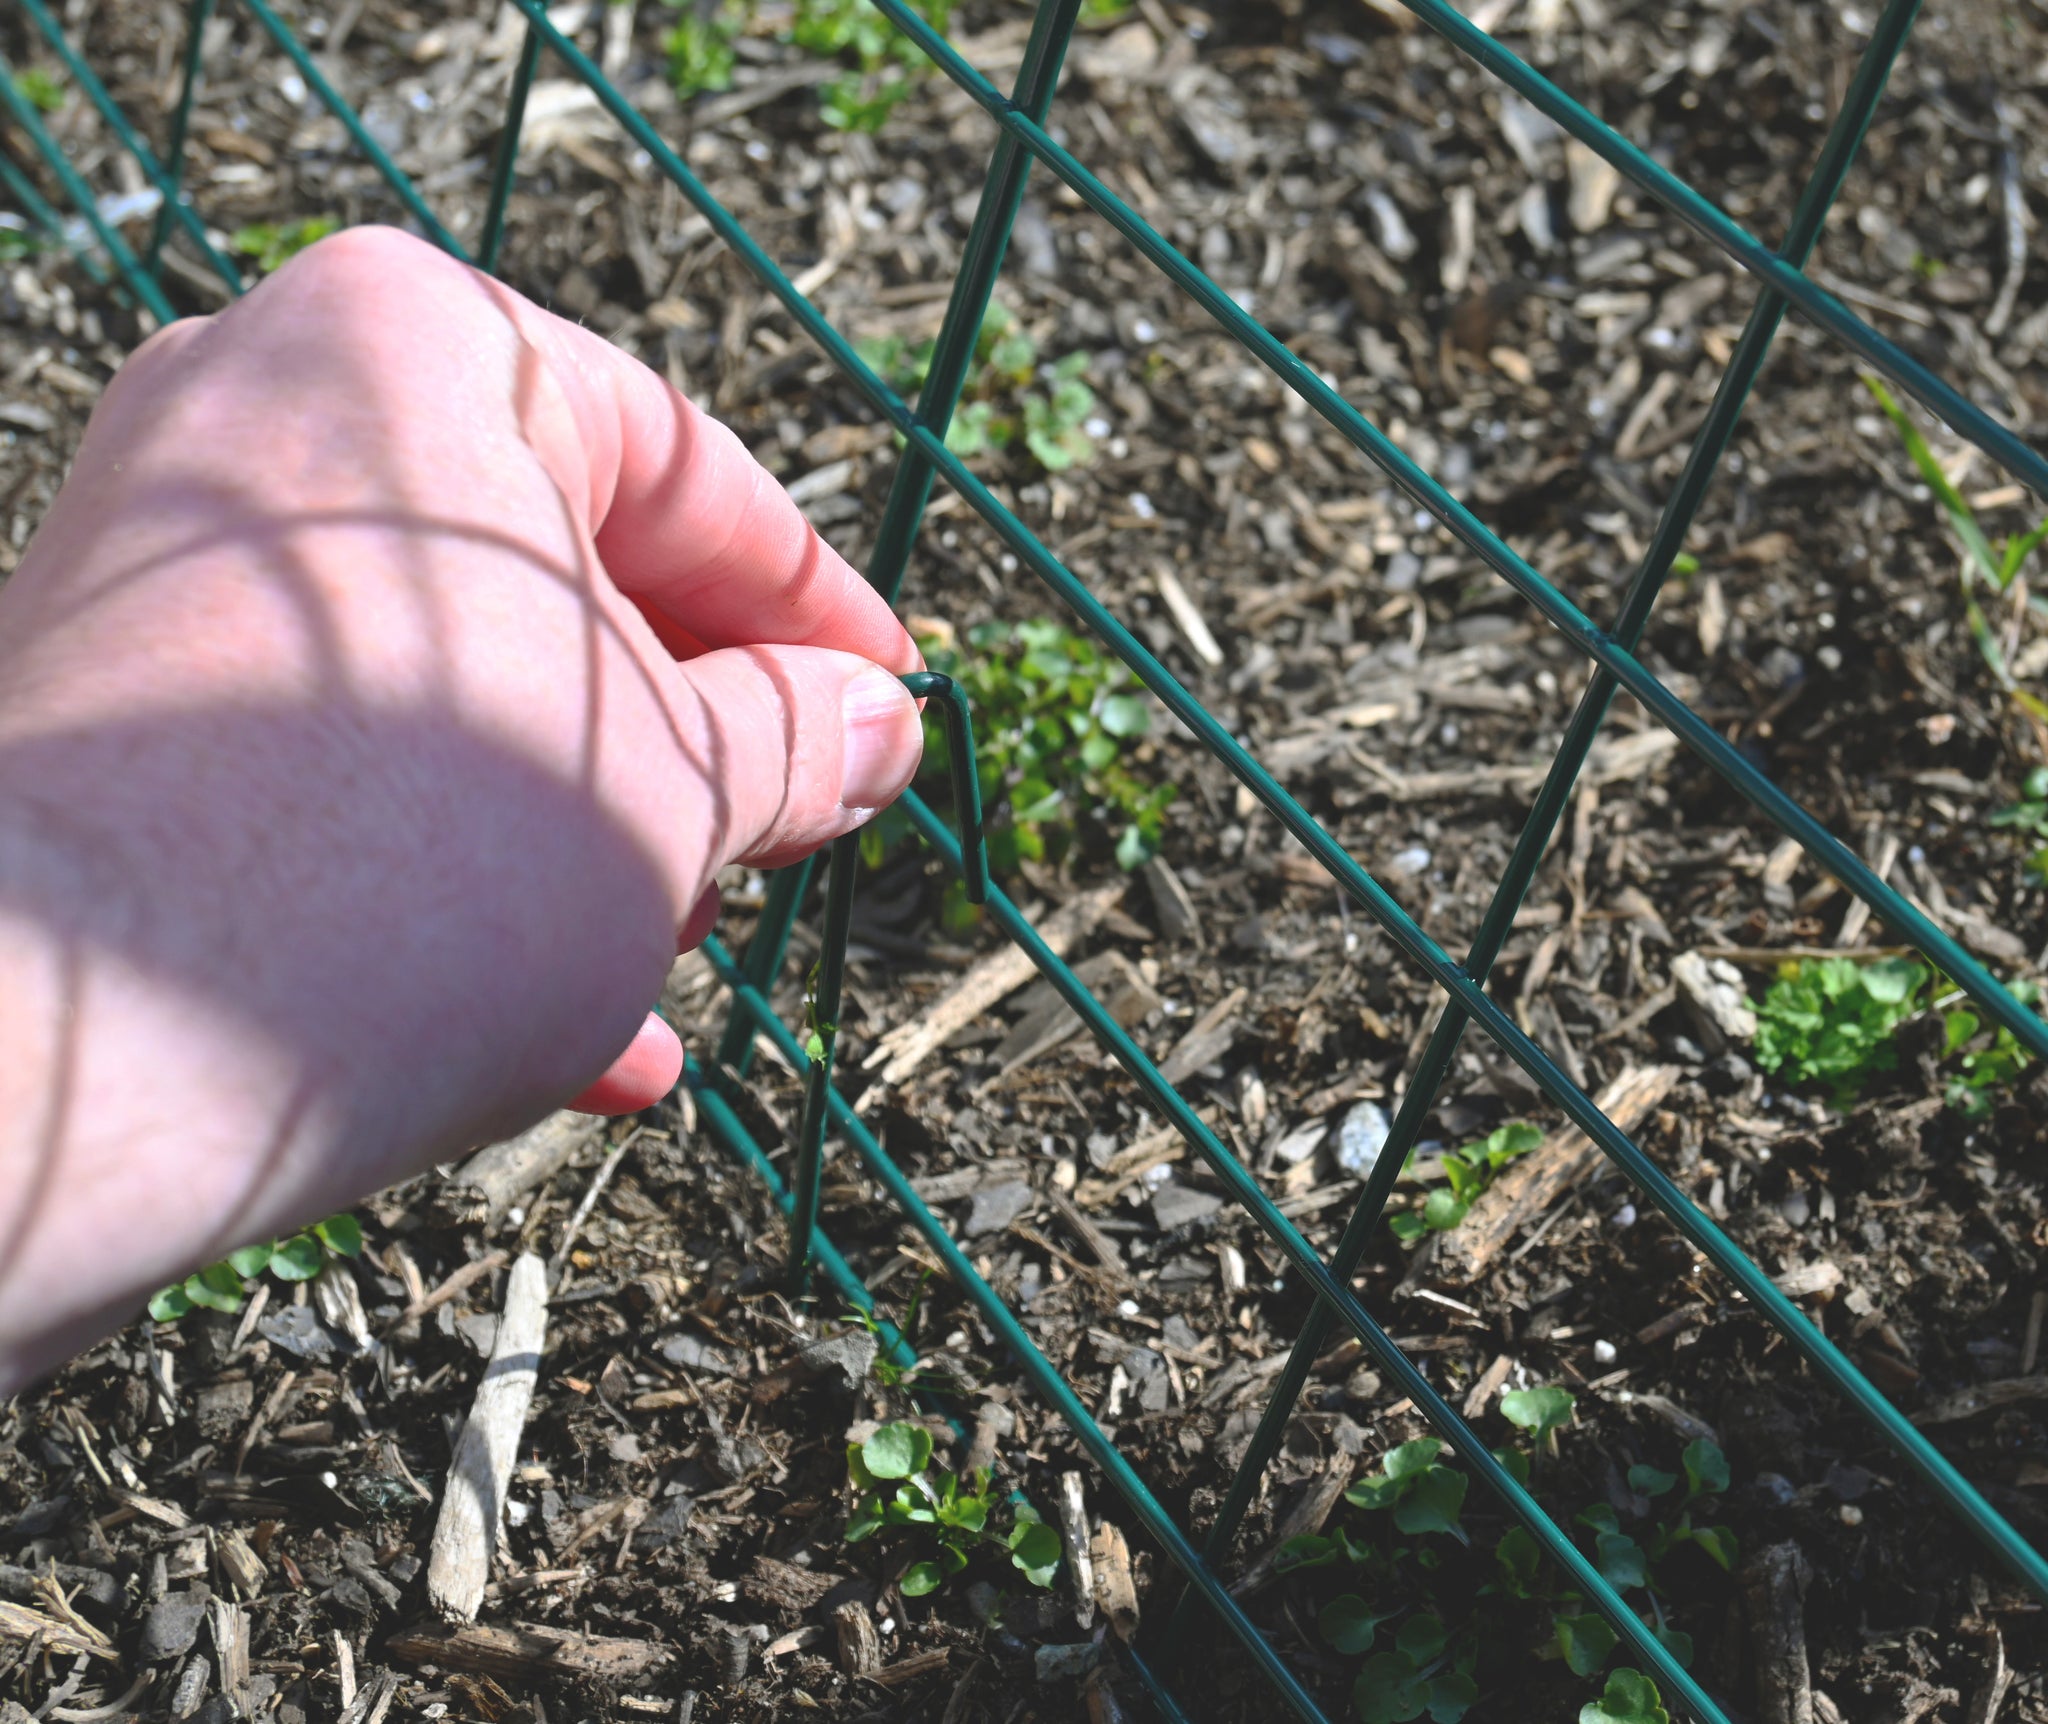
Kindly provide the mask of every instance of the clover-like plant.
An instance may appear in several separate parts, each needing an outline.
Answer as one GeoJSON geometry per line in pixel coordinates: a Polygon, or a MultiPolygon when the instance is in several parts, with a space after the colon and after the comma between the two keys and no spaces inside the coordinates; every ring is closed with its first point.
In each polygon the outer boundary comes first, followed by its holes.
{"type": "Polygon", "coordinates": [[[847,1543],[858,1543],[885,1531],[906,1530],[920,1533],[919,1546],[931,1553],[911,1562],[897,1582],[905,1597],[925,1596],[967,1567],[976,1549],[985,1544],[1001,1548],[1030,1585],[1050,1588],[1063,1552],[1059,1534],[1026,1502],[1017,1502],[1008,1533],[998,1534],[989,1526],[996,1504],[987,1468],[963,1476],[931,1465],[933,1446],[930,1432],[915,1423],[899,1422],[879,1426],[864,1442],[848,1445],[846,1465],[857,1499],[843,1531],[847,1543]]]}
{"type": "Polygon", "coordinates": [[[1462,1222],[1477,1199],[1509,1163],[1536,1148],[1544,1140],[1541,1129],[1525,1121],[1512,1121],[1494,1130],[1483,1140],[1446,1152],[1440,1163],[1445,1185],[1429,1192],[1420,1210],[1389,1215],[1388,1229],[1404,1243],[1420,1239],[1425,1233],[1447,1231],[1462,1222]]]}
{"type": "Polygon", "coordinates": [[[332,1257],[356,1257],[362,1250],[361,1228],[351,1214],[336,1215],[286,1239],[237,1249],[222,1260],[157,1293],[148,1303],[149,1316],[159,1322],[173,1322],[198,1307],[230,1314],[240,1311],[248,1295],[249,1283],[268,1273],[287,1283],[314,1279],[332,1257]]]}

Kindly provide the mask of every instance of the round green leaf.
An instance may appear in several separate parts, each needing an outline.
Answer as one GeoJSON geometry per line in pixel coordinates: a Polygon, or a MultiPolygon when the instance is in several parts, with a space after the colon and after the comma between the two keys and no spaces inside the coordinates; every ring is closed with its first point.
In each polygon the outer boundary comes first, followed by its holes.
{"type": "Polygon", "coordinates": [[[1596,1540],[1596,1562],[1604,1579],[1619,1592],[1648,1585],[1647,1561],[1643,1551],[1634,1539],[1626,1534],[1617,1532],[1601,1532],[1596,1540]]]}
{"type": "Polygon", "coordinates": [[[1036,1519],[1026,1520],[1020,1518],[1008,1538],[1013,1563],[1032,1585],[1049,1588],[1057,1571],[1063,1552],[1060,1536],[1055,1529],[1036,1519]]]}
{"type": "Polygon", "coordinates": [[[1688,1445],[1683,1454],[1682,1461],[1687,1480],[1689,1496],[1721,1494],[1729,1488],[1730,1476],[1726,1458],[1719,1446],[1710,1440],[1701,1438],[1688,1445]]]}
{"type": "Polygon", "coordinates": [[[213,1265],[183,1282],[182,1293],[191,1304],[230,1314],[240,1311],[243,1301],[241,1280],[226,1263],[213,1265]]]}
{"type": "Polygon", "coordinates": [[[1617,1634],[1602,1616],[1591,1613],[1559,1616],[1554,1619],[1557,1646],[1569,1667],[1578,1676],[1592,1676],[1603,1666],[1617,1643],[1617,1634]]]}
{"type": "Polygon", "coordinates": [[[1348,1655],[1359,1655],[1371,1651],[1378,1624],[1385,1619],[1385,1613],[1375,1613],[1364,1599],[1356,1594],[1344,1593],[1329,1601],[1317,1614],[1318,1627],[1325,1641],[1337,1652],[1348,1655]]]}
{"type": "Polygon", "coordinates": [[[1395,1524],[1403,1532],[1415,1535],[1442,1533],[1465,1539],[1459,1516],[1468,1483],[1466,1475],[1450,1468],[1433,1466],[1416,1477],[1394,1511],[1395,1524]]]}
{"type": "Polygon", "coordinates": [[[1145,703],[1139,696],[1128,694],[1116,694],[1105,698],[1097,718],[1103,730],[1116,737],[1133,737],[1145,735],[1149,728],[1149,713],[1145,703]]]}
{"type": "Polygon", "coordinates": [[[1451,1671],[1436,1676],[1429,1685],[1427,1707],[1432,1724],[1459,1724],[1478,1696],[1477,1684],[1472,1677],[1461,1671],[1451,1671]]]}
{"type": "Polygon", "coordinates": [[[1630,1466],[1627,1476],[1630,1489],[1643,1496],[1652,1498],[1663,1496],[1677,1485],[1677,1476],[1645,1464],[1630,1466]]]}
{"type": "Polygon", "coordinates": [[[1576,1399],[1567,1391],[1554,1385],[1511,1391],[1500,1397],[1499,1406],[1504,1416],[1517,1426],[1528,1431],[1539,1441],[1572,1419],[1576,1399]]]}
{"type": "Polygon", "coordinates": [[[899,1582],[899,1589],[905,1597],[919,1597],[932,1593],[942,1585],[945,1577],[938,1565],[931,1561],[922,1561],[912,1565],[904,1574],[899,1582]]]}
{"type": "Polygon", "coordinates": [[[905,1423],[893,1423],[879,1428],[862,1444],[861,1454],[868,1471],[877,1479],[897,1480],[906,1479],[923,1468],[929,1460],[932,1450],[932,1437],[923,1427],[905,1423]]]}
{"type": "Polygon", "coordinates": [[[1450,1188],[1439,1188],[1431,1191],[1425,1201],[1422,1218],[1426,1229],[1437,1232],[1448,1231],[1462,1222],[1469,1210],[1469,1202],[1450,1188]]]}
{"type": "Polygon", "coordinates": [[[161,1291],[152,1297],[148,1306],[148,1313],[153,1320],[160,1322],[174,1322],[190,1311],[192,1305],[181,1286],[172,1286],[161,1291]]]}
{"type": "Polygon", "coordinates": [[[269,1266],[274,1250],[274,1244],[267,1242],[259,1245],[247,1246],[229,1253],[226,1261],[239,1277],[253,1278],[259,1275],[269,1266]]]}
{"type": "Polygon", "coordinates": [[[1579,1724],[1670,1724],[1668,1713],[1655,1686],[1648,1677],[1633,1669],[1623,1668],[1610,1673],[1602,1697],[1583,1706],[1578,1716],[1579,1724]]]}
{"type": "Polygon", "coordinates": [[[1514,1526],[1504,1534],[1496,1546],[1496,1559],[1512,1589],[1519,1595],[1533,1583],[1540,1564],[1541,1550],[1533,1536],[1522,1526],[1514,1526]]]}
{"type": "Polygon", "coordinates": [[[1352,1690],[1353,1709],[1360,1724],[1407,1724],[1421,1716],[1427,1704],[1429,1684],[1417,1673],[1413,1661],[1401,1652],[1375,1652],[1361,1669],[1352,1690]]]}
{"type": "Polygon", "coordinates": [[[1382,1462],[1383,1472],[1390,1478],[1399,1479],[1411,1474],[1420,1473],[1432,1465],[1445,1446],[1440,1439],[1425,1436],[1400,1445],[1388,1451],[1382,1462]]]}
{"type": "Polygon", "coordinates": [[[879,1530],[883,1524],[883,1513],[879,1499],[871,1496],[863,1499],[848,1518],[844,1532],[844,1539],[848,1544],[861,1542],[879,1530]]]}
{"type": "Polygon", "coordinates": [[[1413,1615],[1403,1623],[1396,1636],[1397,1647],[1419,1666],[1427,1664],[1442,1652],[1448,1637],[1443,1621],[1431,1612],[1413,1615]]]}
{"type": "Polygon", "coordinates": [[[353,1215],[342,1213],[317,1223],[313,1231],[329,1249],[339,1255],[353,1258],[361,1253],[363,1241],[359,1223],[353,1215]]]}
{"type": "Polygon", "coordinates": [[[318,1275],[323,1265],[323,1256],[320,1242],[313,1235],[302,1233],[280,1243],[271,1257],[269,1269],[281,1279],[294,1282],[310,1280],[318,1275]]]}

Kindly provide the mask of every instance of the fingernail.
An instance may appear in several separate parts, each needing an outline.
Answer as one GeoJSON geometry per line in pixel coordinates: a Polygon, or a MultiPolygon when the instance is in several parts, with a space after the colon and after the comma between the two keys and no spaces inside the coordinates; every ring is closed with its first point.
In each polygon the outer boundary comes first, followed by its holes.
{"type": "Polygon", "coordinates": [[[879,668],[866,668],[847,682],[842,693],[843,745],[844,751],[840,802],[846,809],[869,811],[892,799],[908,781],[916,766],[921,740],[911,697],[896,678],[879,668]]]}

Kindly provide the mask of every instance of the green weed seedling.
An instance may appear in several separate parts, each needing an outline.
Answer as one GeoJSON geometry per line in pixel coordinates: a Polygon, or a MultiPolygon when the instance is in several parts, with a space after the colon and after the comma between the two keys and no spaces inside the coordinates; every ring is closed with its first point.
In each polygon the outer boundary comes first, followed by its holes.
{"type": "Polygon", "coordinates": [[[1639,1671],[1624,1667],[1611,1673],[1602,1696],[1581,1708],[1577,1724],[1670,1724],[1670,1717],[1653,1682],[1639,1671]]]}
{"type": "MultiPolygon", "coordinates": [[[[947,448],[963,459],[972,459],[1012,447],[1021,433],[1025,448],[1043,469],[1057,473],[1093,459],[1096,442],[1086,427],[1099,405],[1085,378],[1092,362],[1086,353],[1074,352],[1042,366],[1036,341],[1003,305],[993,301],[986,310],[977,336],[974,359],[946,435],[947,448]],[[1044,393],[1030,386],[1042,380],[1044,393]]],[[[936,341],[909,342],[893,333],[856,342],[858,354],[899,393],[922,388],[928,375],[936,341]]]]}
{"type": "Polygon", "coordinates": [[[363,1247],[360,1226],[351,1215],[341,1213],[287,1239],[243,1248],[155,1295],[148,1304],[149,1315],[158,1322],[174,1322],[196,1307],[232,1314],[241,1310],[247,1294],[247,1284],[267,1272],[286,1282],[305,1282],[317,1276],[331,1257],[356,1257],[363,1247]]]}
{"type": "Polygon", "coordinates": [[[1514,1121],[1497,1128],[1483,1140],[1445,1153],[1441,1162],[1444,1186],[1429,1193],[1420,1209],[1388,1216],[1389,1232],[1406,1244],[1432,1232],[1449,1231],[1465,1219],[1472,1205],[1507,1164],[1537,1147],[1544,1137],[1541,1129],[1526,1122],[1514,1121]]]}
{"type": "MultiPolygon", "coordinates": [[[[1994,826],[2009,828],[2039,840],[2048,840],[2048,767],[2034,767],[2023,781],[2021,800],[1991,814],[1989,823],[1994,826]]],[[[2025,866],[2036,884],[2048,886],[2048,841],[2036,846],[2025,866]]]]}
{"type": "Polygon", "coordinates": [[[1026,1501],[1016,1504],[1009,1532],[998,1535],[989,1525],[997,1502],[986,1468],[963,1477],[931,1466],[932,1435],[921,1426],[902,1422],[881,1426],[863,1442],[847,1447],[848,1474],[857,1498],[843,1535],[849,1545],[895,1529],[917,1529],[919,1547],[932,1552],[913,1561],[897,1580],[905,1597],[926,1596],[966,1569],[975,1551],[983,1546],[999,1547],[1031,1586],[1051,1587],[1063,1553],[1060,1536],[1026,1501]]]}
{"type": "MultiPolygon", "coordinates": [[[[1995,682],[2035,723],[2037,734],[2048,734],[2048,703],[2018,685],[2007,664],[2008,651],[2017,644],[2018,617],[2016,613],[2007,642],[2002,640],[1980,604],[1980,589],[1987,587],[1996,595],[2007,595],[2035,550],[2048,538],[2048,521],[1994,544],[1978,522],[1973,509],[1956,488],[1916,425],[1878,377],[1865,373],[1864,381],[1895,428],[1915,468],[1941,505],[1961,549],[1959,581],[1968,627],[1995,682]]],[[[2042,598],[2029,596],[2026,606],[2037,614],[2048,614],[2042,598]]]]}
{"type": "MultiPolygon", "coordinates": [[[[2011,1083],[2033,1060],[2009,1030],[1999,1025],[1986,1037],[1979,1014],[1968,1006],[1957,1006],[1943,1012],[1944,1058],[1953,1062],[1955,1068],[1946,1085],[1945,1100],[1971,1120],[1988,1117],[1993,1108],[1993,1092],[2011,1083]]],[[[2006,983],[2008,991],[2024,1004],[2033,1005],[2041,998],[2038,984],[2023,980],[2006,983]]]]}
{"type": "MultiPolygon", "coordinates": [[[[1603,1669],[1618,1643],[1618,1635],[1573,1592],[1555,1590],[1534,1537],[1521,1526],[1508,1529],[1475,1577],[1469,1568],[1471,1541],[1462,1521],[1467,1475],[1443,1462],[1444,1444],[1427,1436],[1388,1450],[1378,1470],[1356,1481],[1344,1496],[1350,1506],[1386,1516],[1407,1542],[1376,1538],[1345,1524],[1288,1542],[1276,1558],[1275,1571],[1295,1576],[1322,1569],[1346,1576],[1351,1584],[1323,1601],[1315,1614],[1318,1632],[1333,1652],[1364,1660],[1355,1677],[1351,1707],[1359,1724],[1403,1724],[1426,1716],[1435,1724],[1456,1724],[1479,1697],[1479,1664],[1488,1653],[1526,1644],[1535,1635],[1578,1676],[1593,1677],[1603,1669]],[[1438,1591],[1468,1588],[1479,1579],[1463,1624],[1449,1628],[1438,1591]]],[[[1726,1484],[1725,1466],[1696,1445],[1687,1462],[1688,1496],[1669,1536],[1652,1535],[1653,1555],[1620,1535],[1600,1547],[1611,1583],[1648,1587],[1654,1562],[1679,1536],[1700,1540],[1688,1517],[1693,1498],[1726,1484]]],[[[1574,1414],[1574,1398],[1561,1388],[1546,1386],[1520,1391],[1502,1401],[1508,1419],[1539,1443],[1551,1445],[1574,1414]]],[[[1653,1724],[1661,1704],[1654,1686],[1634,1671],[1625,1673],[1644,1688],[1610,1679],[1607,1692],[1586,1708],[1611,1707],[1611,1719],[1653,1724]]],[[[1495,1458],[1526,1487],[1531,1476],[1529,1455],[1505,1448],[1495,1458]]],[[[1653,1593],[1649,1601],[1667,1645],[1689,1661],[1690,1640],[1663,1627],[1663,1607],[1653,1593]]],[[[1667,1491],[1677,1489],[1677,1475],[1658,1476],[1667,1491]]]]}
{"type": "Polygon", "coordinates": [[[27,68],[14,75],[15,90],[42,114],[54,114],[62,108],[66,99],[64,83],[59,76],[38,68],[27,68]]]}
{"type": "MultiPolygon", "coordinates": [[[[850,62],[849,71],[820,87],[820,113],[828,125],[840,130],[875,132],[930,68],[929,58],[892,25],[868,0],[797,0],[791,39],[809,53],[850,62]]],[[[952,0],[909,0],[915,10],[937,31],[944,34],[952,12],[952,0]]]]}
{"type": "Polygon", "coordinates": [[[1802,960],[1782,967],[1761,1003],[1750,1002],[1759,1022],[1753,1050],[1758,1067],[1769,1073],[1783,1072],[1792,1082],[1817,1081],[1828,1083],[1839,1106],[1851,1104],[1871,1074],[1896,1068],[1894,1033],[1898,1025],[1919,1010],[1919,996],[1931,973],[1924,966],[1906,959],[1885,959],[1861,965],[1847,959],[1802,960]]]}
{"type": "Polygon", "coordinates": [[[751,0],[715,0],[707,6],[696,0],[680,0],[678,20],[662,35],[662,48],[667,57],[669,81],[678,96],[687,99],[700,93],[725,91],[731,86],[736,57],[735,45],[752,20],[751,0]]]}
{"type": "MultiPolygon", "coordinates": [[[[1127,668],[1091,640],[1049,620],[1018,624],[988,623],[969,630],[967,654],[936,634],[920,638],[927,664],[959,681],[973,705],[978,770],[989,821],[986,840],[990,867],[998,874],[1014,873],[1022,861],[1060,861],[1083,834],[1101,834],[1121,867],[1135,870],[1156,851],[1176,786],[1147,782],[1136,752],[1151,728],[1148,700],[1127,668]]],[[[862,854],[877,867],[894,844],[911,831],[906,817],[887,809],[861,832],[862,854]]],[[[925,763],[936,777],[947,772],[950,757],[943,729],[934,717],[927,721],[925,763]]],[[[976,914],[956,882],[946,900],[945,919],[949,928],[970,925],[976,914]]]]}
{"type": "Polygon", "coordinates": [[[253,259],[262,274],[269,275],[306,248],[336,231],[341,224],[336,216],[317,216],[281,223],[257,223],[238,228],[230,237],[230,248],[238,254],[253,259]]]}

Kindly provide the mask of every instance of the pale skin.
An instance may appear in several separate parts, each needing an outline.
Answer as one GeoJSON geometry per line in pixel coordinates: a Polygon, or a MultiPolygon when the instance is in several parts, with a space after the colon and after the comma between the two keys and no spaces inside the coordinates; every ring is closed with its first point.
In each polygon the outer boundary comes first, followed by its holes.
{"type": "Polygon", "coordinates": [[[620,351],[403,234],[360,228],[314,246],[231,310],[159,333],[122,370],[95,413],[61,495],[0,596],[0,1394],[132,1318],[152,1291],[232,1247],[298,1226],[565,1105],[629,1112],[665,1094],[681,1069],[676,1036],[647,1010],[673,957],[709,931],[721,866],[784,863],[853,828],[899,793],[917,766],[921,727],[895,675],[917,667],[916,649],[881,599],[823,542],[737,439],[620,351]]]}

